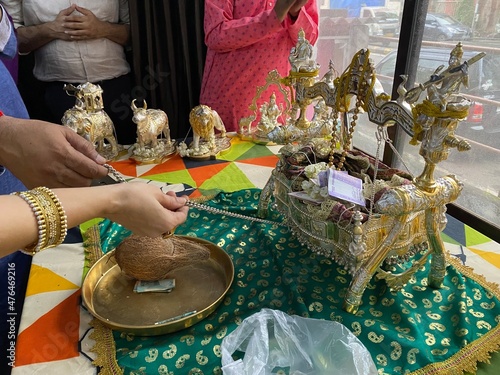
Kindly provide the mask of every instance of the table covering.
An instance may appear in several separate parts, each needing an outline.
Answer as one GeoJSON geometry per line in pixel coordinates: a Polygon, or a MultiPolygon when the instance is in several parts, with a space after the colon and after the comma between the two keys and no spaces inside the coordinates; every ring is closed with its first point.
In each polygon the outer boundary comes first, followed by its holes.
{"type": "MultiPolygon", "coordinates": [[[[63,245],[37,254],[33,260],[17,342],[15,375],[40,373],[63,374],[94,374],[98,372],[92,362],[96,355],[90,350],[97,344],[89,337],[93,330],[90,325],[92,318],[80,305],[80,290],[84,265],[84,247],[82,243],[63,245]]],[[[205,195],[214,196],[221,192],[238,192],[253,188],[252,199],[263,188],[277,160],[278,146],[268,146],[242,141],[235,137],[232,141],[232,149],[215,159],[201,162],[182,159],[176,155],[159,165],[137,165],[124,155],[122,160],[112,163],[116,169],[130,179],[140,178],[188,194],[195,198],[205,195]]],[[[447,282],[456,284],[459,280],[472,287],[481,296],[477,301],[474,293],[466,297],[462,306],[479,301],[496,304],[496,289],[488,282],[500,283],[500,245],[448,216],[449,223],[443,234],[446,247],[454,258],[475,270],[463,269],[458,262],[448,268],[447,282]]],[[[108,332],[106,346],[118,343],[118,363],[133,362],[133,351],[129,346],[125,352],[122,340],[129,340],[125,337],[110,337],[108,332]]],[[[298,252],[305,257],[292,260],[295,269],[305,261],[309,265],[319,263],[321,271],[337,272],[334,266],[325,267],[318,258],[304,249],[298,252]]],[[[323,317],[315,301],[305,301],[299,306],[286,309],[315,317],[323,317]]],[[[229,323],[225,330],[231,330],[245,314],[224,318],[229,323]]],[[[373,285],[378,305],[384,298],[384,291],[378,283],[373,285]]],[[[492,332],[484,342],[495,345],[496,328],[490,323],[492,332]]],[[[282,252],[279,256],[273,253],[272,257],[278,259],[286,266],[288,254],[282,252]]],[[[275,289],[264,288],[262,297],[266,302],[275,289]]],[[[168,371],[177,374],[189,373],[183,370],[171,365],[168,371]]],[[[191,348],[187,337],[178,342],[181,348],[191,348]]],[[[476,326],[473,335],[485,335],[480,323],[476,326]]],[[[397,345],[393,347],[390,343],[386,352],[398,355],[397,345]]],[[[232,235],[228,245],[237,247],[236,236],[232,235]]],[[[392,355],[387,353],[385,358],[374,358],[379,365],[392,355]]],[[[216,313],[221,315],[228,306],[224,303],[216,313]]],[[[213,357],[202,353],[199,357],[199,361],[213,357]]],[[[423,298],[416,308],[425,309],[423,298]]],[[[416,286],[426,291],[425,285],[411,284],[412,288],[416,286]]],[[[472,337],[465,335],[464,342],[470,342],[472,337]]],[[[480,352],[475,351],[463,355],[472,356],[480,352]]],[[[208,319],[196,325],[210,324],[208,319]]],[[[440,332],[438,320],[435,333],[440,332]]],[[[483,345],[483,354],[489,349],[483,345]]],[[[218,367],[211,358],[213,368],[218,367]]],[[[329,293],[339,293],[340,288],[329,293]]],[[[411,297],[401,306],[411,302],[411,297]]],[[[297,289],[301,283],[293,283],[297,289]]],[[[364,302],[364,306],[370,306],[370,302],[364,302]]],[[[330,318],[338,319],[337,313],[330,318]]],[[[411,371],[420,371],[414,366],[411,371]]],[[[452,362],[450,368],[457,369],[452,362]]],[[[218,243],[219,239],[214,238],[213,242],[218,243]]],[[[292,243],[294,239],[284,238],[292,243]]],[[[491,306],[493,312],[497,306],[491,306]]],[[[134,369],[137,374],[141,369],[134,369]]],[[[260,298],[258,294],[252,298],[260,298]]],[[[481,354],[478,359],[485,358],[481,354]]],[[[408,335],[403,331],[401,335],[408,335]]],[[[312,294],[308,297],[314,299],[312,294]]]]}

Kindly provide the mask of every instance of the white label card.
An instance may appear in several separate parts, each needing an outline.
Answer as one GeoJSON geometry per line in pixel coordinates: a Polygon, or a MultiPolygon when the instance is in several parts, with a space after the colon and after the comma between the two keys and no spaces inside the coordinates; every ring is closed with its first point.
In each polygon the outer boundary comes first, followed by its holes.
{"type": "Polygon", "coordinates": [[[356,177],[350,175],[344,172],[331,169],[329,169],[328,174],[328,192],[330,196],[358,204],[365,207],[366,203],[362,193],[362,180],[356,177]]]}

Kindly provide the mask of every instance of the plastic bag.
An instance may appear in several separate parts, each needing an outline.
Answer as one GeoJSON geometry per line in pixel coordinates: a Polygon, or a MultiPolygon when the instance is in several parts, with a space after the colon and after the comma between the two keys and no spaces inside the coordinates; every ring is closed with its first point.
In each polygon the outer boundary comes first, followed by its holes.
{"type": "Polygon", "coordinates": [[[237,329],[224,338],[221,345],[222,359],[222,370],[224,375],[269,375],[276,372],[276,368],[281,368],[290,375],[333,375],[337,374],[348,375],[377,375],[377,369],[366,347],[345,326],[338,322],[292,316],[280,311],[268,309],[263,310],[245,319],[237,329]],[[244,357],[235,361],[231,356],[236,351],[245,352],[244,357]]]}

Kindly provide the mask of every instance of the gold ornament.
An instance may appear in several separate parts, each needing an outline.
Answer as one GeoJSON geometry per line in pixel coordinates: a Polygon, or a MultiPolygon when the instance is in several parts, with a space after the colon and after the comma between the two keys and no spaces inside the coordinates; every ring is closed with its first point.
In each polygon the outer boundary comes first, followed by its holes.
{"type": "Polygon", "coordinates": [[[282,81],[289,84],[295,96],[291,108],[297,108],[298,117],[292,116],[288,126],[281,127],[282,131],[302,133],[304,137],[294,137],[298,142],[285,144],[280,153],[280,159],[261,195],[258,212],[259,217],[265,217],[271,196],[275,198],[275,206],[285,217],[288,224],[300,241],[316,252],[332,259],[344,267],[353,276],[344,301],[344,310],[356,314],[367,286],[374,275],[385,280],[392,290],[399,290],[431,256],[431,266],[428,277],[430,287],[439,288],[444,278],[446,263],[445,249],[440,234],[446,224],[445,205],[457,199],[464,185],[453,175],[434,178],[435,165],[446,159],[452,147],[462,152],[471,148],[469,144],[454,135],[458,122],[466,118],[470,102],[458,93],[460,85],[467,82],[467,67],[485,55],[479,54],[465,63],[461,62],[462,49],[460,42],[451,53],[448,68],[438,67],[429,81],[407,91],[402,87],[398,88],[399,98],[391,100],[378,81],[367,50],[361,50],[355,54],[349,66],[341,76],[334,78],[333,69],[319,81],[313,68],[314,63],[293,65],[297,58],[295,49],[291,54],[292,71],[282,81]],[[394,174],[391,181],[383,179],[389,168],[380,163],[378,158],[382,141],[393,147],[387,136],[386,126],[397,124],[412,137],[412,144],[421,143],[420,154],[425,160],[424,171],[416,178],[403,179],[394,174]],[[362,177],[366,207],[330,196],[327,188],[319,182],[318,173],[328,170],[340,170],[362,177]],[[360,110],[367,113],[368,117],[377,127],[377,154],[374,160],[352,149],[352,138],[360,110]],[[325,139],[318,141],[311,129],[316,121],[309,122],[305,117],[307,107],[315,102],[330,109],[318,108],[317,114],[334,122],[330,136],[329,151],[325,152],[325,139]],[[406,263],[410,266],[398,273],[386,270],[384,264],[406,263]],[[428,95],[422,104],[414,104],[425,89],[428,95]],[[356,100],[352,108],[350,99],[355,96],[356,100]],[[335,122],[342,120],[339,128],[335,122]]]}
{"type": "Polygon", "coordinates": [[[111,119],[103,109],[102,93],[103,91],[100,86],[89,82],[76,86],[69,84],[65,84],[64,89],[68,95],[75,96],[76,99],[75,106],[65,111],[61,121],[63,125],[68,127],[95,145],[97,151],[105,158],[109,160],[116,158],[119,152],[119,148],[116,139],[114,125],[111,119]]]}
{"type": "Polygon", "coordinates": [[[188,157],[193,159],[204,160],[216,157],[221,151],[227,151],[230,147],[230,141],[226,136],[226,130],[222,120],[217,112],[206,105],[201,104],[193,108],[190,112],[189,119],[193,132],[193,141],[189,146],[182,142],[179,145],[177,149],[181,157],[188,157]],[[219,130],[219,134],[215,135],[215,130],[219,130]]]}
{"type": "Polygon", "coordinates": [[[133,145],[131,158],[140,163],[160,163],[164,161],[167,156],[175,152],[176,140],[172,141],[170,135],[169,122],[167,114],[163,111],[158,109],[147,109],[147,103],[143,100],[143,107],[137,107],[134,99],[131,104],[131,108],[133,111],[133,117],[132,121],[137,125],[137,142],[133,145]],[[158,136],[163,136],[164,138],[158,139],[158,136]]]}

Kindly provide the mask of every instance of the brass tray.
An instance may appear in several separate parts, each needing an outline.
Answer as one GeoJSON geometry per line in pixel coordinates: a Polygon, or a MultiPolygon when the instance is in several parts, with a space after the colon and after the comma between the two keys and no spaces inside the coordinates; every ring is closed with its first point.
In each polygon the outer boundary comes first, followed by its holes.
{"type": "Polygon", "coordinates": [[[90,313],[104,324],[112,329],[142,336],[151,336],[171,333],[191,326],[211,314],[221,302],[229,289],[234,277],[234,266],[229,256],[223,249],[208,241],[193,237],[185,237],[204,245],[210,250],[210,256],[208,260],[195,263],[175,270],[169,274],[169,278],[175,278],[175,287],[170,293],[135,293],[133,289],[136,281],[124,275],[114,259],[114,250],[107,253],[94,264],[85,277],[82,287],[82,297],[83,303],[90,313]],[[183,317],[183,315],[195,311],[196,313],[183,317]]]}

